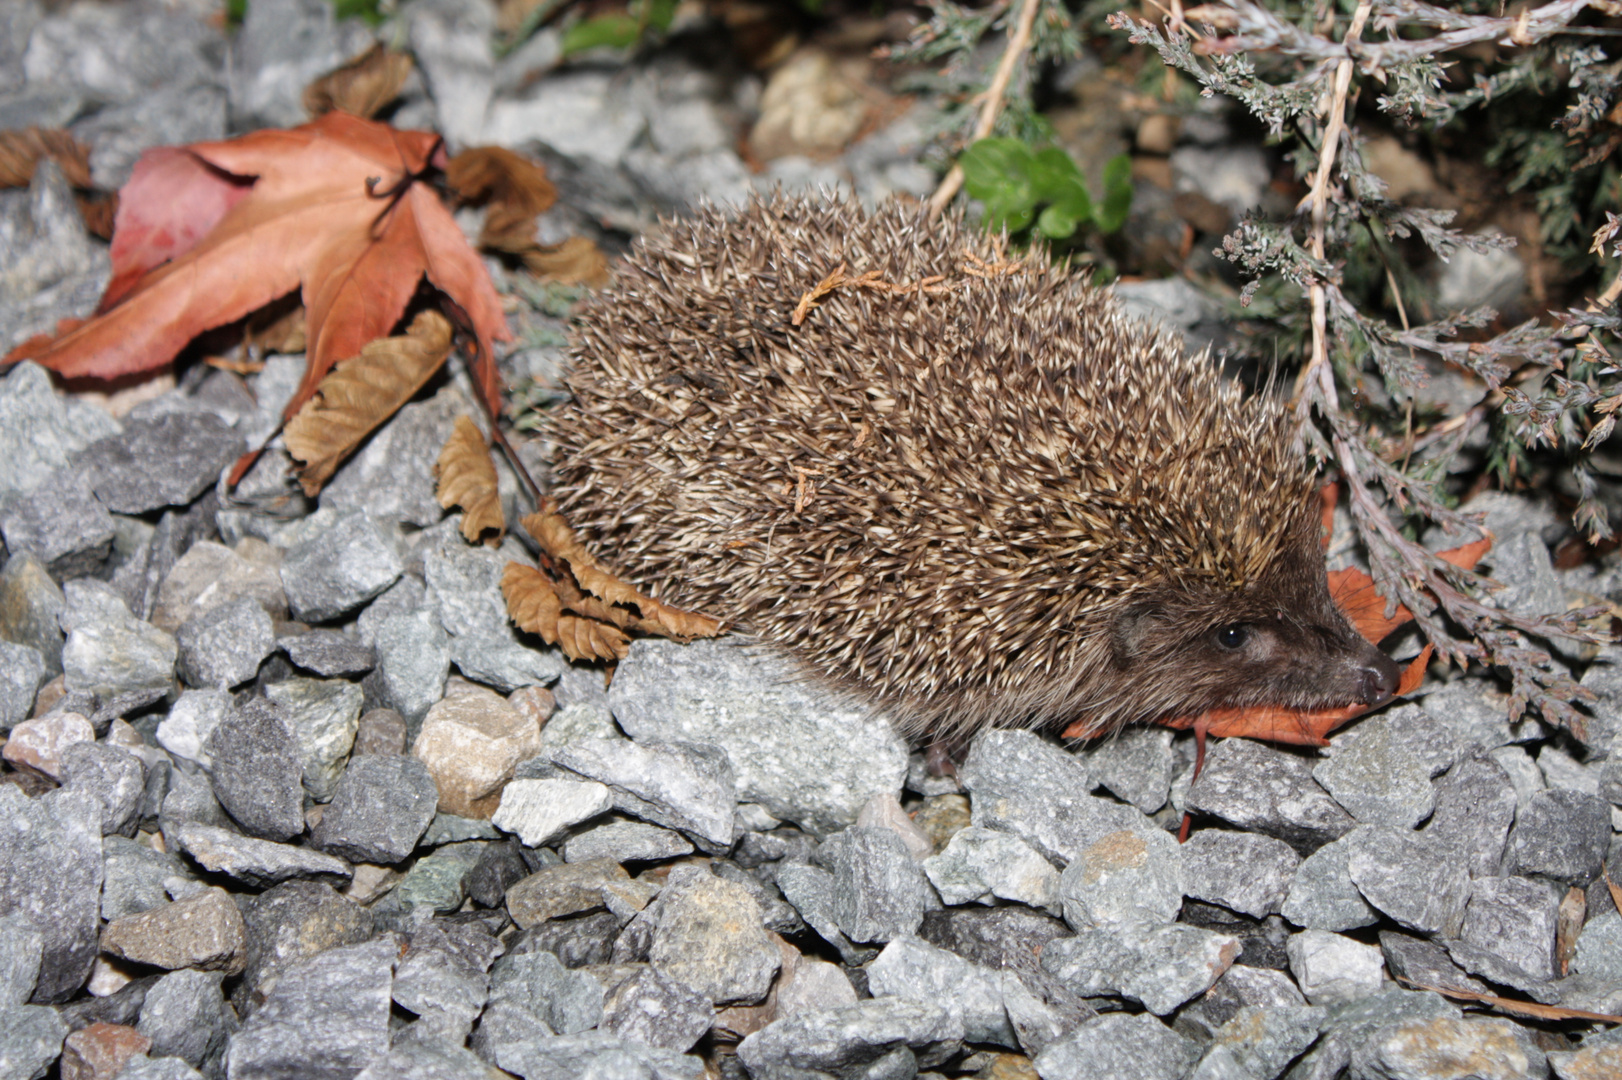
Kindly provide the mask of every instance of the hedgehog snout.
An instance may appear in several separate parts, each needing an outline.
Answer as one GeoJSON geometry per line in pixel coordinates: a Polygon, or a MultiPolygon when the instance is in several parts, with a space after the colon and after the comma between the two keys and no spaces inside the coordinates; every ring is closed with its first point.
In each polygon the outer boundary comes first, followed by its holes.
{"type": "Polygon", "coordinates": [[[1377,649],[1370,649],[1370,655],[1360,668],[1356,676],[1360,703],[1368,705],[1378,704],[1393,696],[1398,688],[1401,672],[1397,664],[1383,652],[1377,649]]]}

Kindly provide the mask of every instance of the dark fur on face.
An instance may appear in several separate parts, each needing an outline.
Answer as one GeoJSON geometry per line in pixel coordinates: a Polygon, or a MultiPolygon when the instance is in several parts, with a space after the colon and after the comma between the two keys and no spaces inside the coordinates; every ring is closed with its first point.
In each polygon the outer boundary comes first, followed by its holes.
{"type": "Polygon", "coordinates": [[[1142,689],[1134,695],[1145,714],[1131,719],[1158,720],[1153,683],[1168,682],[1180,716],[1196,715],[1211,709],[1264,705],[1310,710],[1332,709],[1356,703],[1374,705],[1395,693],[1400,673],[1396,663],[1356,632],[1330,595],[1316,530],[1302,530],[1269,571],[1239,591],[1167,585],[1153,589],[1111,622],[1112,662],[1124,680],[1142,689]]]}

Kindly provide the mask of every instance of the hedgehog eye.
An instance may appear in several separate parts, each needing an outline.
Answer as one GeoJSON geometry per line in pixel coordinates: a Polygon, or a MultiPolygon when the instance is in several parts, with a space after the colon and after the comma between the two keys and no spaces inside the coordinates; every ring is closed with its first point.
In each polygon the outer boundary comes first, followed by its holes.
{"type": "Polygon", "coordinates": [[[1223,649],[1236,650],[1243,646],[1250,636],[1250,630],[1246,625],[1237,624],[1222,628],[1216,632],[1216,640],[1223,649]]]}

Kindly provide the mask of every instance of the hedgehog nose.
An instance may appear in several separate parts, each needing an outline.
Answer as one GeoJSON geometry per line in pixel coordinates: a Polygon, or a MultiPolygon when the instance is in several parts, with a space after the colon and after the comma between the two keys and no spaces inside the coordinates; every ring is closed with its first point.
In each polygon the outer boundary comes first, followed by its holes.
{"type": "Polygon", "coordinates": [[[1376,651],[1358,671],[1357,676],[1359,699],[1363,704],[1373,705],[1386,700],[1396,692],[1400,679],[1400,668],[1384,653],[1376,651]]]}

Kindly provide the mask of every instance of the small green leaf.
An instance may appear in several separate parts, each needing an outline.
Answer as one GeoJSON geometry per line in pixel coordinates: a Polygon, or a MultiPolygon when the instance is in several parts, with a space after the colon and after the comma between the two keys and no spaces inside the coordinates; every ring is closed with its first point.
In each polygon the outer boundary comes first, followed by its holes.
{"type": "Polygon", "coordinates": [[[1054,240],[1067,238],[1074,234],[1082,219],[1077,217],[1069,208],[1060,204],[1053,204],[1044,209],[1037,219],[1037,229],[1044,235],[1054,240]]]}
{"type": "Polygon", "coordinates": [[[666,33],[672,24],[678,5],[677,0],[646,0],[646,23],[649,28],[661,34],[666,33]]]}
{"type": "Polygon", "coordinates": [[[623,49],[635,44],[640,34],[641,26],[640,21],[626,13],[611,13],[576,22],[564,35],[561,46],[562,55],[567,56],[601,46],[607,46],[623,49]]]}
{"type": "Polygon", "coordinates": [[[1081,182],[1081,175],[1074,162],[1062,148],[1049,146],[1036,153],[1031,173],[1033,191],[1038,202],[1055,202],[1064,198],[1071,187],[1081,182]]]}
{"type": "Polygon", "coordinates": [[[1121,154],[1113,158],[1106,164],[1104,172],[1104,194],[1102,203],[1094,215],[1099,230],[1107,235],[1116,232],[1125,224],[1130,210],[1133,193],[1131,177],[1131,161],[1129,155],[1121,154]]]}
{"type": "Polygon", "coordinates": [[[1014,183],[1028,188],[1034,159],[1030,149],[1017,139],[995,137],[978,140],[958,158],[964,173],[965,185],[971,196],[983,201],[993,189],[1014,183]]]}

